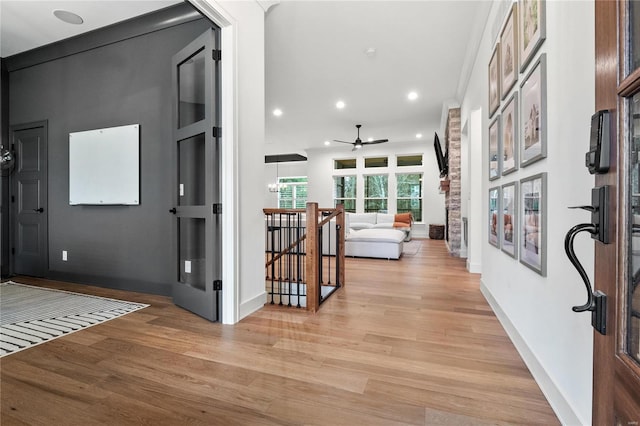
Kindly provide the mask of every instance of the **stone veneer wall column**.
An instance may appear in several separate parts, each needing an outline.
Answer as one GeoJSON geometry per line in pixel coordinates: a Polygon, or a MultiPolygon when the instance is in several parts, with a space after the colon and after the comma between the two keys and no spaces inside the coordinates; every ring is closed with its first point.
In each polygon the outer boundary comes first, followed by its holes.
{"type": "Polygon", "coordinates": [[[451,255],[459,257],[460,253],[462,236],[461,199],[461,127],[460,108],[453,108],[448,111],[447,126],[445,134],[447,142],[449,159],[448,168],[449,190],[446,194],[445,201],[445,205],[448,210],[448,223],[446,231],[448,234],[448,248],[451,255]]]}

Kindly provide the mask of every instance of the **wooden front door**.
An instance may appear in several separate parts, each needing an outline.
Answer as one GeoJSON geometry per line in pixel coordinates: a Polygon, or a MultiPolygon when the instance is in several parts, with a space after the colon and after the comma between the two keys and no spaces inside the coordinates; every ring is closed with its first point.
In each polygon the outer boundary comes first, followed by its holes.
{"type": "Polygon", "coordinates": [[[610,207],[611,244],[595,244],[595,288],[607,294],[607,325],[606,336],[594,331],[594,360],[593,425],[640,425],[640,123],[640,2],[597,0],[595,4],[596,92],[596,110],[611,110],[613,127],[611,148],[611,167],[608,173],[596,176],[596,186],[611,185],[610,207]]]}

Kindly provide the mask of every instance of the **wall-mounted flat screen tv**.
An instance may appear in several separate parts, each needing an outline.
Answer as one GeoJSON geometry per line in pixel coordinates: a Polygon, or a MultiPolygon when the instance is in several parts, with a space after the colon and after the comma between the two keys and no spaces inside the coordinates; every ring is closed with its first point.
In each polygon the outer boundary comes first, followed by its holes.
{"type": "Polygon", "coordinates": [[[444,155],[442,149],[437,132],[434,132],[434,148],[437,162],[440,174],[440,177],[445,177],[448,173],[448,149],[444,155]]]}

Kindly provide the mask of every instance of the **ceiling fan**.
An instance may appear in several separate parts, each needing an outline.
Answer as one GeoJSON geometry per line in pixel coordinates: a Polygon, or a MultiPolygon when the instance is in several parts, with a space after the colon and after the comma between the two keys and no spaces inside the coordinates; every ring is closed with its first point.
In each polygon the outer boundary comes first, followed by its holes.
{"type": "Polygon", "coordinates": [[[376,144],[378,144],[388,142],[388,139],[380,139],[371,141],[363,142],[360,138],[359,133],[361,127],[363,127],[359,124],[356,125],[357,131],[357,139],[353,142],[349,142],[338,140],[334,140],[335,142],[351,144],[353,147],[352,151],[354,151],[363,147],[363,145],[376,144]]]}

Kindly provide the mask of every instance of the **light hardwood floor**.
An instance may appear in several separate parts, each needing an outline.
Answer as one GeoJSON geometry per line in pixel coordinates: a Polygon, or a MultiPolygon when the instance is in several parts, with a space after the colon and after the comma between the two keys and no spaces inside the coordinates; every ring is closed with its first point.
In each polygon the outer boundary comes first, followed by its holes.
{"type": "Polygon", "coordinates": [[[173,305],[169,298],[36,279],[17,277],[16,281],[151,304],[149,308],[0,359],[1,425],[173,424],[213,424],[424,425],[559,424],[553,412],[479,290],[479,276],[466,273],[463,260],[449,257],[443,241],[422,240],[420,252],[397,261],[373,259],[347,259],[347,286],[327,301],[315,315],[299,310],[267,307],[232,326],[210,323],[173,305]]]}

